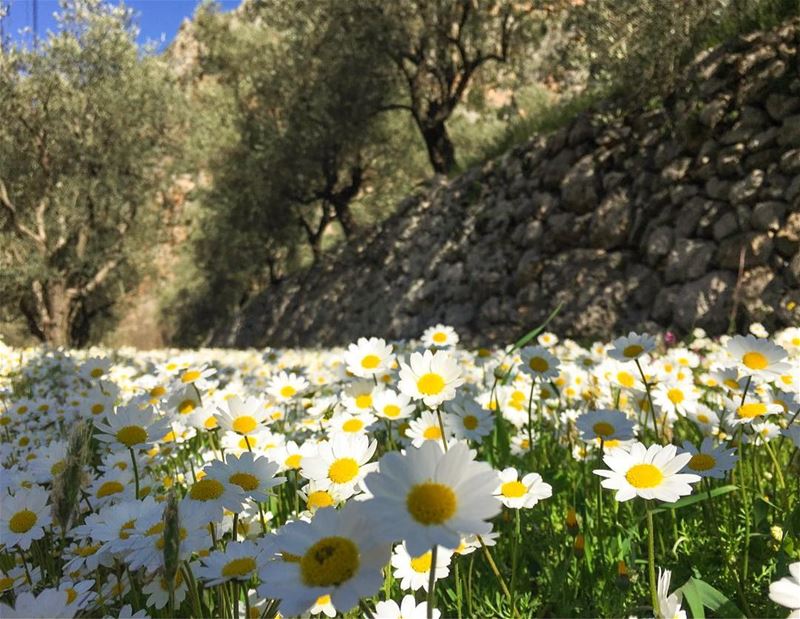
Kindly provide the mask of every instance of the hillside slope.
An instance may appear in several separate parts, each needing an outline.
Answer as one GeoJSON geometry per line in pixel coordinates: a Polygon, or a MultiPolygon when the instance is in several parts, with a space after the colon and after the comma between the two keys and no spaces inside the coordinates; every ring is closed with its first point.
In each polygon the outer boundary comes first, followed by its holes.
{"type": "Polygon", "coordinates": [[[699,325],[715,335],[726,331],[735,303],[739,325],[756,320],[771,326],[800,324],[800,78],[798,67],[799,22],[792,22],[775,31],[750,35],[700,56],[689,69],[684,85],[665,100],[662,107],[607,121],[600,113],[581,116],[558,132],[534,140],[451,181],[437,180],[401,204],[396,214],[354,246],[342,247],[323,265],[292,277],[254,299],[227,332],[216,336],[216,345],[329,345],[350,342],[358,336],[412,337],[439,320],[455,327],[468,343],[506,342],[542,321],[560,302],[564,305],[552,328],[561,334],[581,338],[601,338],[630,329],[669,327],[683,333],[699,325]]]}

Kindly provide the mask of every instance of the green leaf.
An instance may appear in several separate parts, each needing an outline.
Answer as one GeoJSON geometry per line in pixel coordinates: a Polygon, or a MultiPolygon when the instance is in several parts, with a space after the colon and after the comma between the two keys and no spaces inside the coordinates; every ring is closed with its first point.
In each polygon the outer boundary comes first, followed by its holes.
{"type": "Polygon", "coordinates": [[[510,354],[524,346],[535,337],[544,330],[547,325],[551,322],[560,311],[563,305],[563,302],[556,307],[542,324],[527,333],[514,343],[514,344],[510,349],[506,351],[506,355],[510,354]]]}
{"type": "Polygon", "coordinates": [[[693,619],[705,619],[705,607],[714,612],[718,616],[742,619],[746,616],[731,600],[718,590],[703,580],[692,577],[681,587],[677,591],[682,593],[691,611],[693,619]]]}
{"type": "Polygon", "coordinates": [[[664,503],[659,508],[651,510],[654,513],[660,513],[668,509],[675,510],[719,496],[738,490],[739,488],[734,485],[727,485],[715,489],[710,492],[703,492],[685,497],[674,503],[664,503]]]}

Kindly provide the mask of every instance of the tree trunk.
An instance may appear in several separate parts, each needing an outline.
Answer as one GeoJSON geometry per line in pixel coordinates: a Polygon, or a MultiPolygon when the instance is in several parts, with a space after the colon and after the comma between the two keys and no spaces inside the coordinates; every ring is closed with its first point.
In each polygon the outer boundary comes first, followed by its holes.
{"type": "Polygon", "coordinates": [[[57,282],[47,286],[46,293],[46,299],[47,315],[42,318],[42,331],[44,335],[45,342],[53,346],[67,346],[71,343],[70,339],[73,298],[69,293],[63,283],[57,282]]]}
{"type": "Polygon", "coordinates": [[[448,174],[454,170],[456,164],[454,146],[448,134],[444,121],[434,121],[433,124],[422,126],[420,128],[425,141],[430,163],[437,174],[448,174]]]}

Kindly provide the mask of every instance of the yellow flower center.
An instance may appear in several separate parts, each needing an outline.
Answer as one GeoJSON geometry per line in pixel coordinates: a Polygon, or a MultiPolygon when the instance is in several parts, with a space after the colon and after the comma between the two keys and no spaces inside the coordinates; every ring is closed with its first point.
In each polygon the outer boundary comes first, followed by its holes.
{"type": "Polygon", "coordinates": [[[413,570],[418,573],[426,573],[430,571],[432,564],[432,552],[428,551],[422,555],[412,558],[411,559],[410,563],[413,570]]]}
{"type": "Polygon", "coordinates": [[[224,488],[223,484],[216,480],[212,479],[203,479],[196,482],[192,487],[189,493],[192,499],[203,501],[218,499],[224,492],[224,488]]]}
{"type": "Polygon", "coordinates": [[[406,506],[413,519],[424,525],[442,524],[448,520],[455,514],[457,507],[457,498],[453,490],[446,485],[434,482],[425,482],[412,486],[406,498],[406,506]]]}
{"type": "Polygon", "coordinates": [[[301,465],[302,457],[300,454],[292,454],[285,459],[284,464],[287,469],[299,469],[301,465]]]}
{"type": "Polygon", "coordinates": [[[439,440],[443,437],[440,428],[437,426],[430,426],[423,431],[423,437],[427,440],[439,440]]]}
{"type": "Polygon", "coordinates": [[[286,385],[280,389],[280,395],[285,398],[290,398],[295,395],[296,389],[290,385],[286,385]]]}
{"type": "Polygon", "coordinates": [[[236,418],[233,422],[232,426],[235,432],[242,434],[248,434],[256,428],[258,424],[255,418],[251,416],[245,415],[236,418]]]}
{"type": "Polygon", "coordinates": [[[328,477],[332,482],[340,484],[348,483],[358,475],[359,469],[358,463],[353,458],[339,458],[330,465],[328,472],[328,477]]]}
{"type": "Polygon", "coordinates": [[[752,370],[761,370],[765,368],[770,364],[766,356],[759,352],[752,351],[744,354],[742,358],[742,363],[748,368],[752,370]]]}
{"type": "Polygon", "coordinates": [[[257,477],[251,474],[242,472],[237,472],[230,476],[229,481],[231,483],[237,485],[246,491],[251,491],[256,489],[259,485],[259,481],[257,477]]]}
{"type": "Polygon", "coordinates": [[[546,372],[549,368],[549,364],[546,359],[536,356],[531,358],[528,364],[531,369],[535,372],[541,373],[546,372]]]}
{"type": "Polygon", "coordinates": [[[364,427],[364,423],[359,419],[349,419],[342,424],[342,430],[346,432],[355,433],[360,431],[364,427]]]}
{"type": "Polygon", "coordinates": [[[69,588],[65,590],[67,599],[67,604],[71,604],[76,598],[77,597],[77,593],[73,588],[69,588]]]}
{"type": "Polygon", "coordinates": [[[631,344],[623,349],[623,355],[628,358],[631,359],[636,357],[642,353],[644,349],[641,345],[635,344],[631,344]]]}
{"type": "Polygon", "coordinates": [[[436,395],[442,392],[445,386],[445,382],[441,376],[435,373],[426,373],[419,378],[417,382],[417,389],[424,395],[436,395]]]}
{"type": "Polygon", "coordinates": [[[105,406],[103,404],[97,403],[91,406],[91,413],[96,416],[97,415],[101,414],[105,410],[105,406]]]}
{"type": "Polygon", "coordinates": [[[21,534],[27,532],[37,523],[37,515],[32,511],[27,509],[23,509],[12,516],[9,522],[9,527],[13,533],[21,534]]]}
{"type": "Polygon", "coordinates": [[[319,597],[316,601],[315,605],[324,606],[325,606],[331,603],[331,599],[330,595],[326,594],[319,597]]]}
{"type": "Polygon", "coordinates": [[[194,400],[188,399],[182,401],[178,406],[178,412],[183,415],[189,414],[195,409],[197,404],[194,400]]]}
{"type": "Polygon", "coordinates": [[[435,343],[440,344],[445,343],[447,340],[447,336],[445,333],[441,332],[437,332],[433,334],[432,339],[435,343]]]}
{"type": "Polygon", "coordinates": [[[14,579],[10,577],[0,577],[0,592],[4,592],[12,587],[14,583],[14,579]]]}
{"type": "Polygon", "coordinates": [[[218,425],[217,419],[213,416],[209,416],[203,423],[203,425],[206,429],[210,430],[216,428],[218,425]]]}
{"type": "Polygon", "coordinates": [[[123,524],[120,528],[118,535],[119,539],[125,540],[129,539],[130,535],[129,530],[133,529],[135,524],[135,520],[130,520],[123,524]]]}
{"type": "Polygon", "coordinates": [[[651,488],[659,486],[663,480],[664,476],[660,469],[651,464],[637,464],[629,469],[625,476],[627,481],[635,488],[651,488]]]}
{"type": "Polygon", "coordinates": [[[250,575],[256,568],[256,561],[250,557],[243,557],[227,562],[222,569],[222,575],[227,578],[244,578],[250,575]]]}
{"type": "Polygon", "coordinates": [[[397,417],[400,413],[401,410],[399,406],[393,404],[389,404],[384,407],[383,412],[386,417],[393,418],[397,417]]]}
{"type": "Polygon", "coordinates": [[[317,587],[327,587],[338,586],[352,578],[357,573],[360,563],[358,547],[349,539],[337,536],[322,538],[309,548],[300,560],[300,569],[302,581],[308,586],[317,587]]]}
{"type": "Polygon", "coordinates": [[[310,509],[325,508],[333,506],[333,500],[330,494],[326,491],[322,490],[318,490],[310,493],[307,500],[307,507],[310,509]]]}
{"type": "Polygon", "coordinates": [[[501,491],[502,495],[508,498],[518,498],[524,496],[527,491],[526,487],[521,481],[514,481],[506,482],[501,485],[501,491]]]}
{"type": "Polygon", "coordinates": [[[240,449],[247,450],[251,449],[256,446],[257,442],[257,438],[250,436],[245,436],[239,441],[238,446],[240,449]]]}
{"type": "Polygon", "coordinates": [[[614,434],[615,430],[612,424],[605,422],[600,421],[594,424],[592,429],[596,435],[601,437],[606,438],[614,434]]]}
{"type": "Polygon", "coordinates": [[[679,404],[686,398],[681,390],[676,388],[668,389],[667,395],[668,399],[675,405],[679,404]]]}
{"type": "Polygon", "coordinates": [[[473,415],[468,415],[463,418],[463,424],[465,428],[469,430],[473,430],[477,428],[479,424],[479,421],[477,417],[473,415]]]}
{"type": "Polygon", "coordinates": [[[692,456],[688,463],[688,467],[693,470],[704,471],[711,469],[715,466],[716,462],[715,458],[713,456],[706,454],[699,453],[692,456]]]}
{"type": "Polygon", "coordinates": [[[103,369],[98,367],[91,370],[90,374],[93,378],[97,378],[101,377],[104,373],[103,369]]]}
{"type": "Polygon", "coordinates": [[[362,368],[367,369],[374,369],[380,365],[380,359],[377,355],[369,354],[364,357],[361,361],[362,368]]]}
{"type": "Polygon", "coordinates": [[[87,557],[92,555],[96,553],[100,548],[100,544],[93,545],[89,545],[84,547],[80,547],[75,550],[76,554],[81,557],[87,557]]]}
{"type": "Polygon", "coordinates": [[[737,413],[740,418],[746,418],[751,419],[766,414],[767,408],[766,404],[759,402],[751,402],[743,405],[738,408],[737,413]]]}
{"type": "Polygon", "coordinates": [[[147,433],[141,426],[126,426],[117,431],[116,436],[117,440],[128,447],[143,443],[147,440],[147,433]]]}
{"type": "Polygon", "coordinates": [[[166,390],[165,386],[158,385],[149,390],[149,395],[153,398],[159,398],[166,394],[166,390]]]}
{"type": "Polygon", "coordinates": [[[186,370],[181,377],[181,381],[184,383],[190,383],[196,380],[201,376],[201,372],[196,370],[186,370]]]}
{"type": "Polygon", "coordinates": [[[64,461],[60,460],[53,464],[50,469],[51,474],[55,477],[60,474],[64,471],[66,465],[64,461]]]}
{"type": "Polygon", "coordinates": [[[633,388],[635,384],[635,379],[633,375],[627,372],[620,371],[617,376],[619,383],[623,386],[627,388],[633,388]]]}
{"type": "Polygon", "coordinates": [[[120,482],[116,481],[107,481],[101,485],[96,494],[97,497],[100,498],[123,492],[124,488],[120,482]]]}
{"type": "Polygon", "coordinates": [[[357,407],[361,409],[369,409],[372,405],[372,398],[371,394],[363,394],[356,397],[355,402],[357,407]]]}

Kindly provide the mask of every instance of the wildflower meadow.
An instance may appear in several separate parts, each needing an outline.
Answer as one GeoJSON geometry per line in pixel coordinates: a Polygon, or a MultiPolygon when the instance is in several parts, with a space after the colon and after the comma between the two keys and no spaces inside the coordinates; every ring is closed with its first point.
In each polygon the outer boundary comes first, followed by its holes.
{"type": "Polygon", "coordinates": [[[681,342],[670,334],[630,334],[611,341],[580,344],[539,328],[505,348],[472,350],[462,346],[454,328],[432,325],[416,342],[361,338],[341,350],[69,350],[41,348],[1,350],[0,471],[0,617],[217,617],[241,619],[307,616],[387,618],[476,617],[800,617],[800,328],[769,334],[757,323],[748,335],[710,339],[700,329],[681,342]]]}

